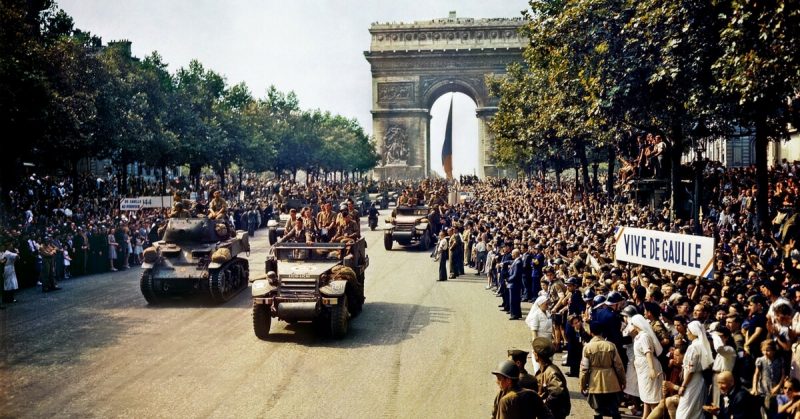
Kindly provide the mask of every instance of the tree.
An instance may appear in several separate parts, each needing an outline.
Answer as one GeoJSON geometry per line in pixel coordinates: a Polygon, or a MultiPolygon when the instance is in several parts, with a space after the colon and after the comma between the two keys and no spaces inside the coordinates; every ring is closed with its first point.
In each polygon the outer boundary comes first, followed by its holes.
{"type": "Polygon", "coordinates": [[[714,73],[718,78],[717,90],[732,99],[735,114],[742,127],[753,129],[755,134],[757,191],[756,204],[758,224],[763,228],[769,224],[767,154],[767,146],[770,139],[784,138],[790,115],[787,108],[788,99],[796,97],[800,91],[800,9],[796,1],[772,0],[761,2],[742,0],[731,0],[731,11],[725,15],[726,25],[721,33],[722,55],[714,65],[714,73]]]}

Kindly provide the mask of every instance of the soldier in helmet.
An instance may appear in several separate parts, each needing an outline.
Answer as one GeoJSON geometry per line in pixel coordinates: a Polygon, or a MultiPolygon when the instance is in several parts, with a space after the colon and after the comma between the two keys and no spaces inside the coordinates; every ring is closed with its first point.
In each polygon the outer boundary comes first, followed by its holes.
{"type": "Polygon", "coordinates": [[[351,242],[358,239],[360,237],[359,228],[355,221],[352,218],[346,204],[341,204],[339,215],[341,216],[336,223],[336,234],[332,237],[331,242],[351,242]]]}
{"type": "Polygon", "coordinates": [[[224,219],[227,214],[227,210],[228,206],[226,200],[222,198],[220,189],[213,192],[213,198],[209,204],[209,215],[208,215],[210,219],[224,219]]]}
{"type": "Polygon", "coordinates": [[[514,362],[507,360],[500,363],[497,369],[491,372],[496,378],[499,389],[499,391],[494,401],[492,416],[493,419],[509,418],[527,418],[552,419],[553,415],[543,402],[540,396],[535,392],[531,390],[522,388],[519,384],[519,369],[514,362]]]}

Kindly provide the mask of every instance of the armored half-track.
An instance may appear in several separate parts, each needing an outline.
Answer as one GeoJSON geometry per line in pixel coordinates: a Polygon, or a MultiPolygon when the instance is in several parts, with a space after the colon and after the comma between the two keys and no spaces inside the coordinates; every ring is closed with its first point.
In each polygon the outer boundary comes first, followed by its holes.
{"type": "Polygon", "coordinates": [[[427,217],[430,209],[426,206],[416,206],[412,207],[400,206],[395,209],[393,216],[386,219],[387,226],[384,230],[384,246],[386,250],[391,250],[395,241],[404,246],[418,245],[420,249],[427,250],[433,244],[434,240],[432,227],[427,217]]]}
{"type": "Polygon", "coordinates": [[[215,302],[222,303],[229,300],[248,285],[249,275],[248,261],[238,256],[250,250],[248,234],[242,230],[236,231],[224,220],[213,220],[206,218],[196,218],[182,219],[169,219],[162,239],[144,251],[140,287],[145,300],[153,306],[172,296],[191,294],[206,294],[215,302]]]}
{"type": "Polygon", "coordinates": [[[260,339],[268,341],[272,318],[290,322],[311,321],[319,332],[339,339],[347,334],[350,318],[357,316],[361,311],[365,300],[364,293],[365,271],[370,261],[366,253],[366,241],[362,238],[349,244],[337,243],[278,243],[273,246],[266,261],[267,278],[255,280],[252,285],[252,312],[254,333],[260,339]]]}

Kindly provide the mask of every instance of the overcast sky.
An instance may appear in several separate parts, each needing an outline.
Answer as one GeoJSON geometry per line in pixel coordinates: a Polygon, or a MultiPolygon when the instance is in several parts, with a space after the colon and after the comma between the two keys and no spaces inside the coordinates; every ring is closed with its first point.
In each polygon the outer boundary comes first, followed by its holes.
{"type": "MultiPolygon", "coordinates": [[[[502,17],[518,17],[527,6],[527,0],[314,0],[216,0],[133,0],[119,1],[97,0],[57,0],[60,7],[74,18],[76,26],[101,37],[104,41],[126,39],[132,41],[133,54],[139,58],[158,50],[172,71],[188,65],[190,59],[198,59],[205,67],[225,75],[230,85],[244,81],[256,97],[263,97],[268,86],[274,84],[280,91],[296,91],[302,108],[328,110],[357,120],[372,134],[370,68],[362,53],[370,48],[368,28],[372,22],[407,22],[445,17],[454,9],[459,17],[489,18],[502,17]]],[[[454,172],[471,174],[477,166],[477,122],[474,103],[464,95],[456,94],[454,105],[454,172]]],[[[440,152],[450,95],[445,95],[434,104],[431,132],[432,166],[441,172],[440,152]]]]}

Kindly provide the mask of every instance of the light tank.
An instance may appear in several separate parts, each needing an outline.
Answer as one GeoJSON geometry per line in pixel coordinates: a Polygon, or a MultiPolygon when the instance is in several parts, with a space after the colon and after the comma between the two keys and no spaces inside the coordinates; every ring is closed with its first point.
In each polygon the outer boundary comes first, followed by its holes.
{"type": "Polygon", "coordinates": [[[196,294],[207,295],[216,303],[225,303],[249,285],[249,268],[248,261],[238,256],[250,250],[248,234],[244,231],[236,231],[224,220],[216,220],[205,218],[173,218],[168,220],[162,239],[144,251],[140,287],[145,300],[152,305],[158,304],[168,298],[179,295],[196,294]]]}

